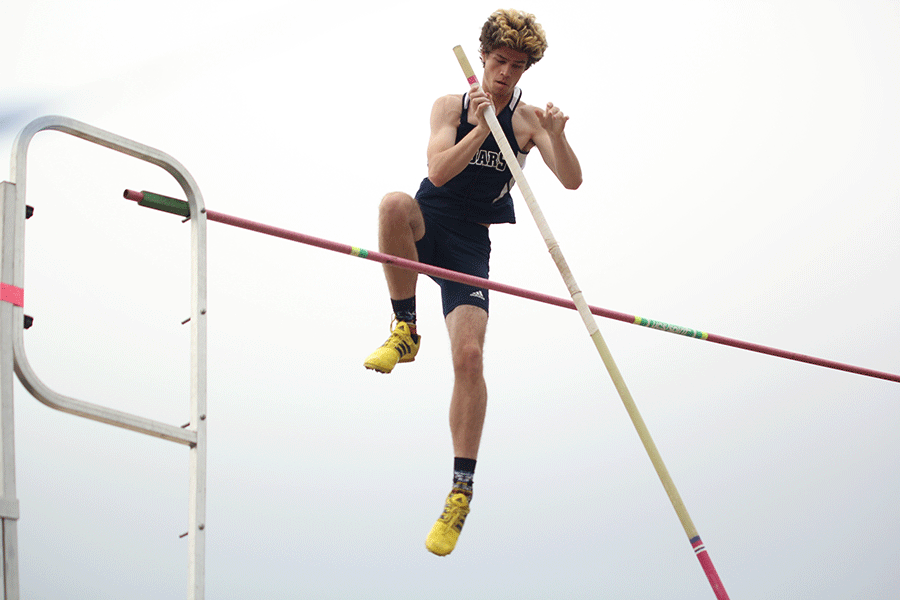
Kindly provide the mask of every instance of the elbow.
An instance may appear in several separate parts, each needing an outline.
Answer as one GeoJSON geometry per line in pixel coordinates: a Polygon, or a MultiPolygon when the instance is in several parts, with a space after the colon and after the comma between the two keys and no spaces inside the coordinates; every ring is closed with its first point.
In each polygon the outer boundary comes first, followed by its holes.
{"type": "Polygon", "coordinates": [[[446,184],[448,180],[429,175],[428,178],[435,187],[441,187],[446,184]]]}
{"type": "Polygon", "coordinates": [[[576,190],[580,187],[583,182],[583,180],[581,176],[576,177],[578,178],[574,178],[564,183],[564,187],[569,190],[576,190]]]}
{"type": "Polygon", "coordinates": [[[439,169],[429,168],[427,177],[435,187],[440,187],[444,185],[448,182],[450,178],[446,174],[441,172],[439,169]]]}
{"type": "Polygon", "coordinates": [[[582,170],[576,166],[575,168],[565,168],[551,167],[552,171],[561,185],[568,190],[577,190],[581,185],[583,181],[582,170]]]}

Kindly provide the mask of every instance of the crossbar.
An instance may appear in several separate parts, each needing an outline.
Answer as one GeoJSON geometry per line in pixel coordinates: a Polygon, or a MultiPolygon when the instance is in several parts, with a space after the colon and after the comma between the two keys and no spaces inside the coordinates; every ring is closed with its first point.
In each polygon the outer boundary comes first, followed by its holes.
{"type": "MultiPolygon", "coordinates": [[[[219,212],[207,210],[205,214],[208,220],[255,232],[349,255],[433,276],[569,309],[576,310],[574,301],[422,263],[325,239],[219,212]]],[[[589,305],[590,312],[597,316],[683,336],[785,359],[889,381],[900,383],[900,374],[890,373],[772,347],[658,321],[600,307],[589,305]]],[[[123,195],[128,200],[141,201],[145,192],[126,190],[123,195]]]]}

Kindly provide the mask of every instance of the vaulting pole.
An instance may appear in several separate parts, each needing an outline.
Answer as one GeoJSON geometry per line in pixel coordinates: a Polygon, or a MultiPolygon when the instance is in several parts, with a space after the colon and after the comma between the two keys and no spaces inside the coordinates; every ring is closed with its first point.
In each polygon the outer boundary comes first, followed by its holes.
{"type": "MultiPolygon", "coordinates": [[[[558,268],[580,315],[595,345],[674,508],[718,600],[728,600],[728,596],[666,467],[645,424],[588,306],[570,270],[529,185],[526,180],[515,155],[494,113],[493,106],[489,105],[484,112],[493,135],[498,144],[552,257],[558,268]]],[[[461,46],[455,46],[454,51],[470,85],[480,85],[476,76],[461,46]]]]}

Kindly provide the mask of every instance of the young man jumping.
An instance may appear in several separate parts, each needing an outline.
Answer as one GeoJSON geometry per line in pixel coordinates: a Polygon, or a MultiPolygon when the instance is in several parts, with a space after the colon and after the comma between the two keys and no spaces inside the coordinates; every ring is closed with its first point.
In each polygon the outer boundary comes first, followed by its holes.
{"type": "MultiPolygon", "coordinates": [[[[563,132],[569,118],[549,102],[544,110],[521,103],[521,90],[516,86],[525,71],[542,58],[547,46],[545,33],[532,14],[511,10],[496,10],[482,27],[480,54],[484,69],[481,89],[474,85],[467,94],[442,96],[434,103],[430,120],[430,137],[427,149],[428,173],[414,198],[403,192],[388,193],[379,206],[379,248],[381,252],[484,278],[488,278],[490,249],[489,225],[516,222],[510,190],[514,181],[485,118],[484,110],[491,104],[521,166],[530,150],[536,146],[544,162],[567,189],[577,189],[582,181],[581,167],[563,132]]],[[[450,339],[454,381],[450,405],[450,425],[455,458],[452,490],[446,500],[444,510],[426,539],[427,550],[444,557],[454,549],[470,507],[474,471],[486,412],[487,391],[483,373],[483,349],[488,316],[488,290],[435,278],[441,289],[444,316],[450,339]]],[[[412,362],[419,350],[415,300],[417,273],[386,265],[384,270],[396,323],[388,340],[365,360],[365,368],[389,374],[398,362],[412,362]]]]}

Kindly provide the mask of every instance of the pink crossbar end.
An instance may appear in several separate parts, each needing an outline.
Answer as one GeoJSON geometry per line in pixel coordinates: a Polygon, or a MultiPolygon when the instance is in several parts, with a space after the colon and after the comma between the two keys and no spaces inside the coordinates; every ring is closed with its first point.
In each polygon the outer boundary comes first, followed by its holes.
{"type": "Polygon", "coordinates": [[[0,283],[0,301],[8,302],[19,307],[24,307],[24,290],[21,288],[7,284],[0,283]]]}

